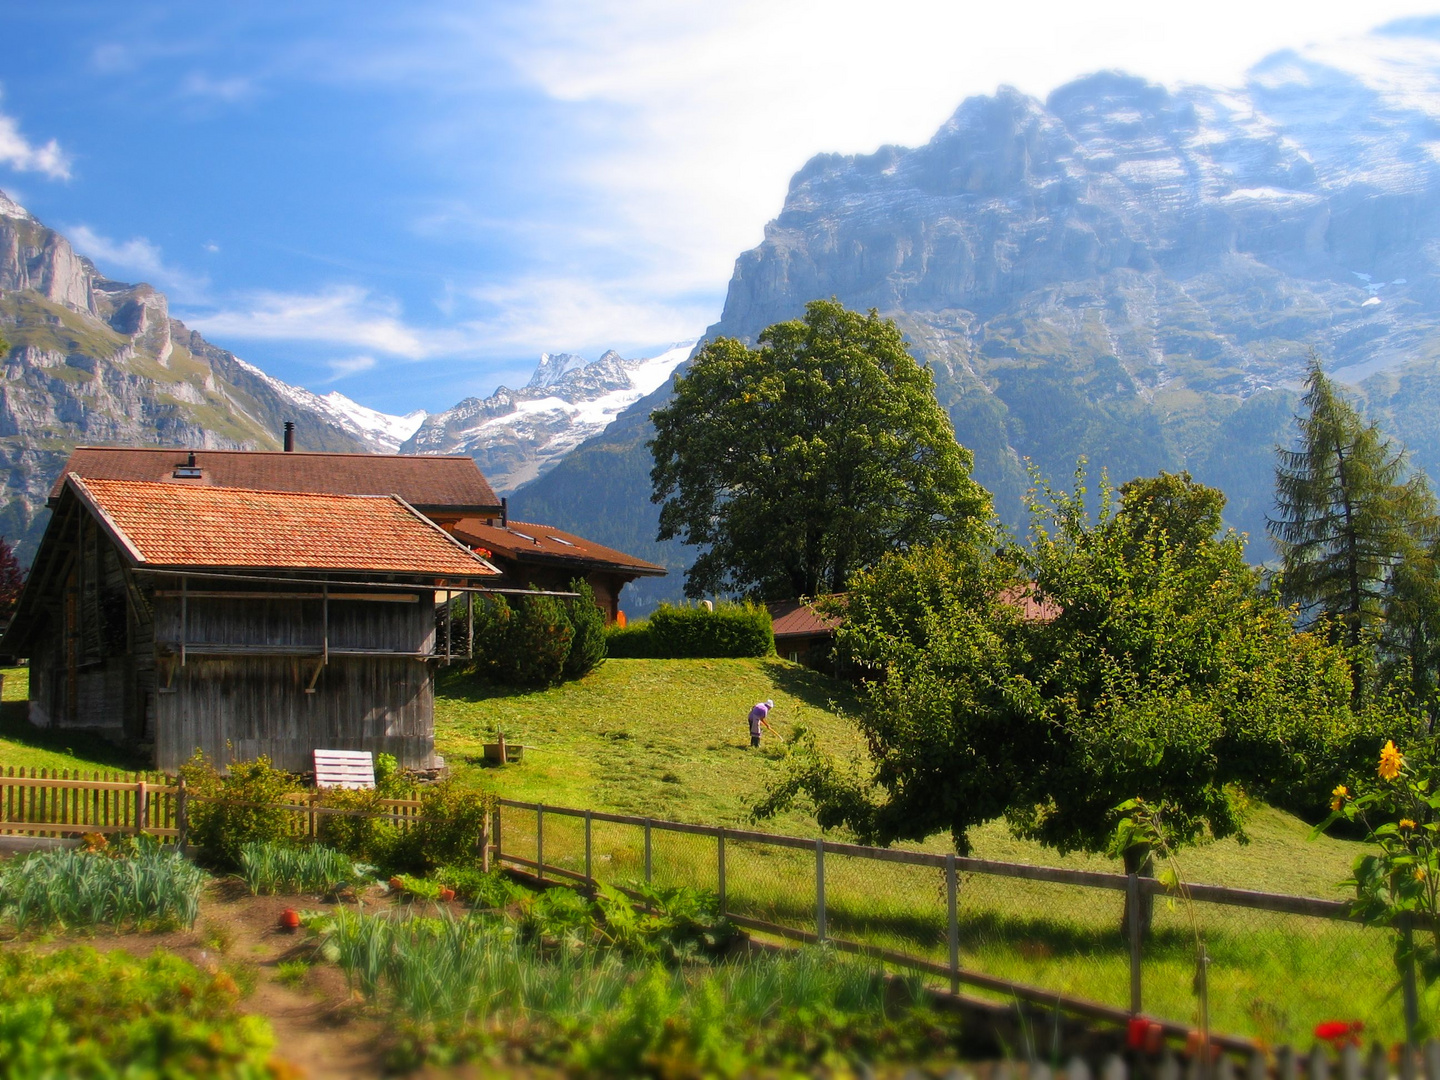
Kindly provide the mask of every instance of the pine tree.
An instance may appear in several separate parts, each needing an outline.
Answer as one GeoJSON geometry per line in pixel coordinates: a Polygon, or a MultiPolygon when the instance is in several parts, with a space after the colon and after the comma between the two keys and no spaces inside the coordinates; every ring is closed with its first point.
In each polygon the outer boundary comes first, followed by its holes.
{"type": "Polygon", "coordinates": [[[1276,515],[1267,523],[1283,561],[1282,595],[1310,617],[1329,617],[1344,644],[1356,649],[1381,623],[1395,570],[1408,560],[1419,558],[1436,528],[1436,505],[1423,475],[1411,472],[1403,448],[1396,448],[1373,423],[1367,424],[1324,374],[1317,358],[1312,355],[1298,424],[1301,438],[1297,450],[1277,450],[1276,515]]]}

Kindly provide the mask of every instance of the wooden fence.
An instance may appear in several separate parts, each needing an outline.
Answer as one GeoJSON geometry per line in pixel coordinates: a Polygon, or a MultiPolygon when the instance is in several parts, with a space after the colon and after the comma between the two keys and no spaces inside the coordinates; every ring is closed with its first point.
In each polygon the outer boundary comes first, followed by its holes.
{"type": "Polygon", "coordinates": [[[18,769],[11,767],[0,772],[0,833],[39,836],[76,836],[85,834],[144,833],[164,838],[178,838],[181,807],[177,798],[178,790],[172,778],[152,773],[89,773],[76,770],[18,769]]]}
{"type": "Polygon", "coordinates": [[[282,809],[292,812],[291,835],[298,839],[314,839],[319,835],[320,823],[326,815],[382,817],[405,829],[419,820],[422,804],[418,799],[379,799],[374,810],[323,806],[327,791],[302,792],[280,804],[253,804],[202,796],[187,791],[183,779],[156,773],[83,772],[79,770],[30,769],[10,767],[0,771],[0,834],[60,837],[78,837],[86,834],[141,833],[185,844],[190,808],[195,802],[282,809]]]}
{"type": "MultiPolygon", "coordinates": [[[[707,838],[712,844],[708,879],[716,882],[720,910],[737,925],[772,937],[806,943],[823,942],[839,951],[871,957],[891,966],[947,981],[952,995],[965,986],[994,995],[1115,1025],[1143,1016],[1171,1038],[1185,1038],[1193,1025],[1145,1013],[1141,992],[1143,945],[1138,920],[1130,920],[1128,937],[1129,1007],[967,968],[960,963],[957,893],[960,873],[1072,886],[1125,897],[1131,910],[1137,910],[1143,897],[1168,896],[1167,886],[1159,880],[1135,874],[1075,870],[797,837],[731,828],[672,822],[612,813],[502,799],[494,840],[497,861],[544,880],[594,886],[596,866],[592,832],[598,822],[633,828],[644,882],[651,883],[655,869],[654,838],[665,833],[707,838]],[[943,874],[946,961],[831,933],[826,891],[826,855],[872,861],[879,867],[905,865],[931,868],[943,874]],[[727,841],[732,850],[739,845],[795,850],[811,861],[813,886],[810,927],[747,916],[730,905],[727,887],[727,841]],[[579,848],[568,853],[571,866],[562,866],[550,850],[547,819],[575,819],[580,829],[579,848]],[[517,831],[524,837],[519,844],[509,838],[517,831]]],[[[1190,900],[1231,908],[1342,923],[1359,923],[1344,901],[1189,883],[1184,888],[1190,900]]],[[[1402,972],[1406,1031],[1417,1031],[1415,971],[1412,964],[1402,972]]],[[[1211,1033],[1216,1047],[1241,1054],[1254,1046],[1252,1039],[1211,1033]]],[[[1439,1057],[1435,1080],[1440,1080],[1439,1057]]]]}

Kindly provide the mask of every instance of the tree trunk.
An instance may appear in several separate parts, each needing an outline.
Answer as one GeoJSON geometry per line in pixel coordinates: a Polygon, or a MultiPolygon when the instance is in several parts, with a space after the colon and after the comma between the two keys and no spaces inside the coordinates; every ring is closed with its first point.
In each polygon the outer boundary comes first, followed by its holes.
{"type": "MultiPolygon", "coordinates": [[[[1139,931],[1142,942],[1147,939],[1153,920],[1154,894],[1146,892],[1139,897],[1138,912],[1131,913],[1129,897],[1127,892],[1121,928],[1124,939],[1128,942],[1132,917],[1137,917],[1139,922],[1139,931]]],[[[1141,877],[1154,878],[1154,865],[1153,852],[1149,846],[1142,844],[1127,849],[1124,855],[1125,873],[1138,873],[1141,877]]]]}

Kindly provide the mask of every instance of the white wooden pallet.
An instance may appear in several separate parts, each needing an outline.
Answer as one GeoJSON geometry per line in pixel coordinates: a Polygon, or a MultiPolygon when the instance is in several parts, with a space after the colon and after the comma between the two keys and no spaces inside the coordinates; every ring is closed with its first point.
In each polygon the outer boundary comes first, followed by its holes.
{"type": "Polygon", "coordinates": [[[373,756],[370,751],[325,750],[316,748],[313,752],[316,781],[316,786],[321,788],[372,789],[376,787],[373,756]]]}

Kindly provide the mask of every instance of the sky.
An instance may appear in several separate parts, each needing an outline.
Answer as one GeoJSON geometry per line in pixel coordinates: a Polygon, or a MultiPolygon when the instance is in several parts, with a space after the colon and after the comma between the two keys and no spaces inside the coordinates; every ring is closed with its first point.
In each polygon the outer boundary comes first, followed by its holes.
{"type": "Polygon", "coordinates": [[[650,356],[718,320],[736,255],[762,241],[764,224],[781,210],[789,178],[812,155],[924,143],[965,98],[1008,84],[1037,96],[1092,70],[1120,68],[1162,83],[1240,84],[1248,68],[1275,50],[1342,43],[1394,18],[1440,11],[1440,1],[1371,0],[1365,4],[1254,0],[931,2],[846,3],[841,0],[735,0],[725,3],[384,2],[108,3],[0,0],[0,189],[64,234],[109,277],[157,285],[189,326],[279,378],[393,413],[443,409],[465,397],[527,382],[541,351],[650,356]]]}

